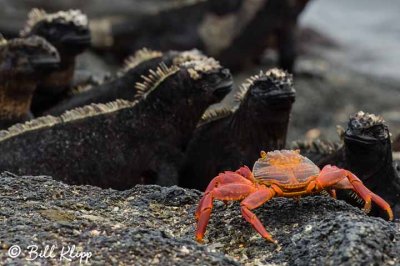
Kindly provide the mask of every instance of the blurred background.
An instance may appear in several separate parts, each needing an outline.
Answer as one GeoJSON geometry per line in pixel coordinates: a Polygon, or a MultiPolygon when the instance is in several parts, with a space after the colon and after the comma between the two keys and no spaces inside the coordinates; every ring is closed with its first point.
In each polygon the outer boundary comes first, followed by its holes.
{"type": "MultiPolygon", "coordinates": [[[[365,0],[217,0],[115,0],[111,1],[93,0],[61,0],[57,1],[37,0],[0,0],[0,32],[9,38],[16,37],[24,26],[29,10],[36,7],[52,12],[69,9],[80,9],[89,16],[93,47],[78,58],[79,68],[97,75],[116,72],[127,55],[144,46],[160,50],[198,48],[213,56],[232,69],[238,85],[249,76],[278,65],[294,73],[297,97],[292,116],[289,140],[320,137],[337,141],[336,125],[346,126],[349,116],[360,110],[381,115],[385,118],[393,135],[400,134],[400,24],[397,19],[400,12],[400,1],[394,0],[379,1],[365,0]]],[[[223,104],[234,104],[231,98],[227,98],[223,104]]]]}
{"type": "Polygon", "coordinates": [[[372,75],[383,78],[400,79],[400,24],[398,20],[398,16],[400,12],[400,2],[395,0],[380,1],[360,0],[340,0],[336,1],[322,0],[315,0],[310,3],[301,16],[300,21],[300,27],[310,27],[334,39],[343,49],[337,53],[328,55],[330,60],[341,63],[363,73],[372,75]]]}
{"type": "MultiPolygon", "coordinates": [[[[300,40],[304,43],[311,41],[310,50],[314,49],[325,62],[339,68],[344,79],[350,79],[343,82],[339,97],[331,98],[331,105],[337,105],[336,101],[343,100],[342,111],[338,110],[334,113],[326,113],[327,116],[334,115],[333,122],[343,126],[348,115],[358,109],[382,115],[388,123],[394,137],[400,133],[400,24],[397,17],[400,12],[400,2],[395,0],[380,1],[360,0],[339,0],[335,1],[323,0],[316,0],[309,3],[300,17],[299,26],[301,33],[300,40]],[[314,31],[325,38],[313,40],[307,39],[309,30],[314,31]],[[351,71],[356,72],[355,77],[351,79],[351,71]],[[358,82],[365,79],[365,88],[362,82],[358,82]],[[357,89],[362,95],[357,95],[357,89]],[[323,44],[318,46],[316,42],[323,44]],[[350,72],[346,74],[346,69],[350,72]]],[[[327,134],[331,136],[332,129],[327,134]]],[[[298,60],[302,59],[301,53],[298,60]]],[[[329,72],[324,74],[329,76],[329,72]]]]}

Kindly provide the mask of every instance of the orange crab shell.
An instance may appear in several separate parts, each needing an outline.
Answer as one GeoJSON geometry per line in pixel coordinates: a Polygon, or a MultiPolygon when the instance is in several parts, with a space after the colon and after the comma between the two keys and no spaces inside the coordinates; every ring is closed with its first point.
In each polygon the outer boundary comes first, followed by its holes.
{"type": "Polygon", "coordinates": [[[320,173],[320,169],[309,159],[301,155],[299,150],[292,151],[288,150],[284,150],[280,151],[275,151],[266,153],[261,151],[261,158],[257,160],[253,167],[253,174],[255,178],[265,185],[276,184],[283,187],[290,185],[297,186],[306,186],[311,180],[315,179],[314,177],[320,173]]]}

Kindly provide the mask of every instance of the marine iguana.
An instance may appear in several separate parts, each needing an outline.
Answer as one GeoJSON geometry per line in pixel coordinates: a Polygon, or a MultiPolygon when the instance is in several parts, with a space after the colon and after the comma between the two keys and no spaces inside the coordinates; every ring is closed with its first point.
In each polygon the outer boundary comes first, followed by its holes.
{"type": "Polygon", "coordinates": [[[286,137],[291,108],[295,98],[292,76],[286,72],[278,69],[272,69],[264,73],[249,78],[236,96],[240,102],[239,106],[232,109],[223,108],[217,111],[211,110],[206,112],[194,133],[185,155],[186,159],[180,174],[180,186],[203,190],[218,173],[225,170],[233,170],[243,165],[249,165],[258,158],[260,150],[270,150],[281,149],[285,147],[286,137]]]}
{"type": "MultiPolygon", "coordinates": [[[[391,141],[389,130],[382,117],[362,112],[359,112],[351,117],[349,121],[348,127],[344,134],[344,142],[343,153],[345,166],[359,177],[363,182],[367,186],[373,191],[381,196],[392,206],[396,218],[400,218],[400,176],[393,164],[391,141]]],[[[380,213],[378,208],[373,209],[374,213],[380,213]]],[[[384,217],[382,213],[380,216],[384,217]]]]}
{"type": "Polygon", "coordinates": [[[321,168],[321,167],[325,166],[327,162],[334,161],[338,164],[342,166],[339,161],[342,159],[341,153],[337,153],[343,146],[343,142],[344,130],[340,127],[339,127],[343,132],[338,132],[339,136],[341,140],[339,141],[331,141],[323,139],[301,140],[294,141],[291,145],[291,149],[295,150],[299,149],[302,155],[308,158],[321,168]]]}
{"type": "Polygon", "coordinates": [[[14,124],[25,121],[32,118],[30,111],[31,100],[37,84],[44,75],[55,69],[60,62],[59,54],[56,49],[43,38],[36,36],[25,38],[18,38],[7,40],[0,35],[0,129],[4,129],[9,127],[14,124]]]}
{"type": "Polygon", "coordinates": [[[54,13],[47,13],[43,10],[34,8],[28,15],[28,19],[24,28],[20,34],[23,37],[34,35],[40,35],[57,48],[61,58],[61,62],[59,68],[49,75],[44,81],[39,84],[32,101],[32,111],[35,115],[39,115],[51,106],[65,97],[66,92],[70,89],[72,82],[74,73],[76,56],[81,53],[90,46],[90,40],[91,40],[87,17],[81,11],[77,10],[61,11],[54,13]]]}
{"type": "MultiPolygon", "coordinates": [[[[390,134],[389,130],[382,117],[360,111],[350,117],[347,129],[342,133],[343,145],[336,144],[335,149],[319,156],[318,166],[322,167],[328,164],[336,165],[348,169],[358,176],[366,186],[386,200],[391,206],[397,219],[400,217],[400,176],[393,161],[390,134]]],[[[358,197],[353,193],[349,195],[355,199],[350,198],[348,193],[338,193],[338,197],[343,199],[357,206],[358,197]]],[[[371,213],[372,215],[386,217],[377,208],[373,208],[371,213]]],[[[300,146],[302,149],[302,153],[307,152],[310,146],[300,146]]],[[[317,155],[318,152],[313,151],[317,155]]]]}
{"type": "Polygon", "coordinates": [[[106,103],[118,99],[133,100],[137,92],[131,85],[139,81],[148,70],[155,67],[162,62],[167,66],[177,65],[187,61],[196,60],[201,60],[206,58],[200,51],[196,50],[185,51],[183,52],[171,51],[164,53],[157,51],[144,48],[139,50],[125,60],[124,66],[121,71],[119,71],[118,76],[98,86],[93,86],[93,87],[64,100],[55,106],[46,111],[45,114],[56,115],[61,115],[64,111],[94,103],[106,103]]]}
{"type": "Polygon", "coordinates": [[[219,101],[231,90],[232,80],[229,70],[222,67],[212,57],[201,60],[189,61],[177,66],[168,67],[162,64],[155,70],[149,70],[149,74],[136,84],[139,100],[134,101],[118,100],[104,104],[94,104],[68,111],[58,117],[46,116],[22,124],[18,124],[4,131],[0,131],[0,170],[6,170],[20,174],[47,175],[71,184],[90,184],[105,188],[126,189],[136,184],[153,183],[164,185],[173,185],[178,183],[177,170],[183,157],[183,152],[199,119],[209,105],[219,101]]]}
{"type": "Polygon", "coordinates": [[[132,10],[129,16],[121,14],[91,20],[90,26],[93,33],[93,46],[102,51],[112,51],[114,55],[122,57],[141,47],[163,50],[175,49],[184,50],[196,47],[219,60],[230,69],[243,67],[248,61],[253,61],[261,56],[266,47],[277,48],[280,67],[292,72],[296,51],[296,41],[297,19],[309,0],[188,0],[184,1],[152,0],[136,0],[135,2],[139,8],[132,10]]]}
{"type": "Polygon", "coordinates": [[[185,50],[196,47],[202,50],[205,47],[201,39],[199,28],[204,18],[208,14],[214,14],[219,16],[231,14],[239,9],[242,4],[243,0],[184,0],[180,1],[170,0],[134,0],[136,8],[125,14],[111,14],[111,16],[107,16],[91,19],[90,24],[93,40],[93,44],[94,48],[104,51],[112,51],[112,53],[124,58],[134,51],[142,47],[148,47],[159,50],[168,50],[172,49],[185,50]]]}
{"type": "Polygon", "coordinates": [[[259,5],[254,11],[254,15],[241,28],[240,34],[236,34],[231,37],[230,45],[220,51],[215,57],[233,70],[237,70],[242,68],[250,61],[260,60],[260,56],[266,48],[276,48],[278,56],[278,66],[292,74],[297,53],[296,41],[297,21],[300,14],[307,4],[309,0],[270,0],[268,1],[249,1],[248,5],[259,5]]]}

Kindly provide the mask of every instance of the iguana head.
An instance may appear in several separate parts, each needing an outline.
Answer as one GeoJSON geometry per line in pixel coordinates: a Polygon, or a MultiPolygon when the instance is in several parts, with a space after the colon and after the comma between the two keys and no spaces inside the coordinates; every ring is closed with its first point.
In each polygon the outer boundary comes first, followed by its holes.
{"type": "Polygon", "coordinates": [[[201,55],[199,57],[193,60],[188,61],[184,61],[180,66],[186,70],[190,77],[194,85],[194,89],[200,94],[203,94],[202,98],[210,100],[210,104],[215,103],[220,101],[231,91],[233,84],[232,77],[230,71],[226,68],[222,67],[219,62],[212,58],[201,55]]]}
{"type": "Polygon", "coordinates": [[[372,114],[367,113],[360,111],[351,116],[349,121],[347,130],[345,132],[344,137],[348,139],[357,139],[365,143],[373,143],[379,141],[383,141],[389,137],[389,132],[387,127],[384,123],[383,117],[372,114]]]}
{"type": "Polygon", "coordinates": [[[197,52],[189,55],[185,52],[173,58],[173,64],[169,67],[162,63],[155,69],[149,71],[149,75],[143,77],[143,82],[136,83],[137,94],[138,98],[147,97],[151,91],[155,89],[168,78],[167,82],[174,90],[167,89],[168,93],[163,90],[158,89],[159,92],[151,93],[167,102],[179,99],[189,99],[193,102],[202,102],[208,105],[218,102],[226,96],[231,90],[233,84],[232,77],[228,69],[224,68],[214,59],[203,55],[197,52]],[[173,74],[175,76],[170,78],[173,74]]]}
{"type": "Polygon", "coordinates": [[[254,113],[253,115],[267,116],[266,112],[276,111],[278,112],[288,110],[290,111],[292,105],[295,100],[295,90],[293,86],[293,80],[292,75],[282,70],[274,68],[264,72],[260,72],[260,74],[251,77],[243,84],[240,90],[236,95],[236,99],[244,104],[248,105],[254,113]]]}
{"type": "MultiPolygon", "coordinates": [[[[214,59],[206,57],[201,57],[203,58],[190,61],[186,61],[176,65],[174,64],[168,67],[163,63],[157,68],[149,71],[149,75],[143,77],[143,82],[136,83],[139,101],[147,108],[164,111],[157,114],[158,119],[165,119],[165,123],[179,131],[187,137],[193,131],[205,110],[212,104],[219,102],[231,89],[232,85],[232,78],[229,71],[221,66],[214,59]]],[[[183,143],[187,143],[188,139],[185,138],[183,143]]]]}
{"type": "Polygon", "coordinates": [[[255,149],[247,154],[253,153],[257,150],[266,149],[266,150],[281,149],[285,147],[288,127],[292,105],[295,99],[295,93],[292,76],[286,72],[278,69],[272,69],[250,78],[244,83],[240,91],[237,93],[236,98],[240,103],[235,112],[234,121],[234,127],[239,138],[241,138],[240,142],[252,144],[247,145],[246,149],[255,149]],[[251,124],[253,128],[252,132],[247,132],[243,128],[243,124],[251,124]]]}
{"type": "Polygon", "coordinates": [[[0,126],[10,125],[14,123],[28,118],[32,96],[37,86],[39,80],[46,74],[52,71],[57,67],[60,62],[60,58],[56,49],[43,38],[36,36],[32,36],[27,38],[17,38],[8,41],[0,37],[0,126]]]}
{"type": "Polygon", "coordinates": [[[91,38],[89,29],[87,16],[79,10],[60,11],[55,13],[46,13],[44,10],[35,8],[30,11],[25,27],[21,32],[21,36],[39,35],[46,39],[56,47],[61,54],[68,53],[66,54],[75,55],[80,53],[85,49],[89,47],[91,38]]]}
{"type": "MultiPolygon", "coordinates": [[[[48,70],[51,70],[56,68],[60,62],[60,58],[56,49],[42,37],[37,36],[33,36],[25,38],[17,38],[9,40],[6,40],[0,36],[0,72],[3,76],[8,75],[18,76],[25,75],[34,75],[42,73],[48,70]]],[[[18,80],[14,81],[18,83],[18,80]]]]}
{"type": "Polygon", "coordinates": [[[346,161],[354,172],[359,173],[370,172],[362,176],[367,176],[372,178],[374,174],[384,174],[379,172],[381,167],[383,167],[387,164],[392,164],[392,154],[390,136],[389,130],[382,117],[360,111],[350,117],[347,129],[344,133],[344,144],[346,161]]]}

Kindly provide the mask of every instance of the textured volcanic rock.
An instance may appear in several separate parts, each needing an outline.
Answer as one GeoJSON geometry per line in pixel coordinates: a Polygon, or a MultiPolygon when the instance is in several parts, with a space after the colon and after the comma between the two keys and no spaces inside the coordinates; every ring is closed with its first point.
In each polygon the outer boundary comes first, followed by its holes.
{"type": "MultiPolygon", "coordinates": [[[[24,264],[27,255],[26,246],[35,244],[42,248],[46,245],[58,245],[54,253],[58,256],[62,246],[75,245],[79,251],[92,252],[92,256],[88,261],[93,264],[116,263],[143,265],[153,264],[172,265],[230,265],[234,264],[263,265],[336,265],[340,264],[351,265],[367,264],[394,265],[400,263],[398,256],[400,249],[398,224],[367,216],[361,211],[343,202],[326,197],[312,197],[304,198],[298,203],[290,199],[274,199],[255,211],[267,228],[279,242],[279,246],[272,245],[261,238],[240,215],[240,209],[237,203],[225,205],[220,202],[216,203],[206,235],[206,242],[203,246],[193,241],[195,224],[193,213],[201,193],[195,190],[186,190],[178,187],[138,186],[126,191],[104,190],[89,186],[69,186],[46,177],[18,177],[4,172],[0,177],[0,220],[2,224],[0,232],[0,261],[11,263],[24,264]],[[21,246],[22,253],[18,259],[8,258],[7,251],[9,247],[17,244],[21,246]]],[[[49,259],[42,258],[33,262],[56,264],[59,257],[49,259]]]]}

